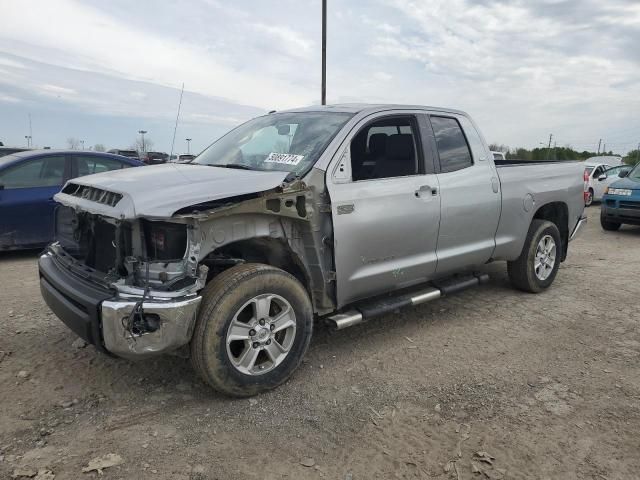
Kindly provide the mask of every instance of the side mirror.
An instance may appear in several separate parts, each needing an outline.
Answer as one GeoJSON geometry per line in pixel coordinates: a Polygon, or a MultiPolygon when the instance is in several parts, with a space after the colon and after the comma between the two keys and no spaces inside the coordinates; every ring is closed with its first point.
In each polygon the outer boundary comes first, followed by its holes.
{"type": "Polygon", "coordinates": [[[624,178],[628,176],[629,172],[629,170],[621,170],[618,175],[620,178],[624,178]]]}
{"type": "Polygon", "coordinates": [[[599,181],[603,181],[607,179],[607,175],[605,174],[601,174],[598,178],[599,181]]]}

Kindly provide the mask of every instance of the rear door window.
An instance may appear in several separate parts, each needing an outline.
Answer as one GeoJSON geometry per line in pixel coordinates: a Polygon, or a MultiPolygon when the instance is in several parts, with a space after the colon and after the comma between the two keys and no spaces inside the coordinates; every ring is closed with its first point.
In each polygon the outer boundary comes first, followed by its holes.
{"type": "Polygon", "coordinates": [[[441,173],[446,173],[455,171],[470,167],[473,163],[470,149],[464,134],[460,125],[456,119],[451,117],[431,116],[430,118],[433,128],[440,160],[441,173]]]}
{"type": "MultiPolygon", "coordinates": [[[[458,118],[463,129],[472,152],[474,161],[479,161],[486,160],[487,154],[484,143],[474,125],[467,117],[462,116],[458,118]]],[[[501,154],[497,154],[500,161],[503,158],[501,154]]]]}
{"type": "Polygon", "coordinates": [[[65,156],[47,156],[25,162],[10,168],[0,173],[0,184],[6,189],[60,186],[63,185],[65,169],[65,156]]]}
{"type": "Polygon", "coordinates": [[[73,160],[77,177],[114,170],[123,168],[124,163],[114,159],[87,155],[73,155],[73,160]]]}

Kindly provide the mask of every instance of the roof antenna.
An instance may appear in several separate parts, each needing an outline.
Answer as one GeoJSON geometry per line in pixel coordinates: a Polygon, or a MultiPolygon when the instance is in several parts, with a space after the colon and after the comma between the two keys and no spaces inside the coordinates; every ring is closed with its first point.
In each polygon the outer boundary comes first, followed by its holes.
{"type": "Polygon", "coordinates": [[[175,124],[172,142],[170,155],[169,158],[169,162],[170,162],[173,156],[174,147],[176,134],[179,118],[181,106],[184,90],[184,83],[183,81],[182,85],[180,97],[175,124]]]}

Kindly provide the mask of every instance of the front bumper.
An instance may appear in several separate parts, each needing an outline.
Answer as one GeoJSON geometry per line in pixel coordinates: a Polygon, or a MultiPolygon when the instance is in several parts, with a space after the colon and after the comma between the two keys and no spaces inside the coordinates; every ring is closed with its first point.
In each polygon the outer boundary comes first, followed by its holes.
{"type": "Polygon", "coordinates": [[[39,271],[42,296],[49,307],[67,326],[79,336],[99,349],[117,356],[133,359],[173,351],[188,343],[192,335],[201,297],[194,294],[184,297],[172,298],[162,297],[166,292],[149,292],[142,306],[145,315],[153,315],[157,320],[157,330],[135,334],[125,327],[127,319],[141,297],[133,295],[121,295],[115,290],[107,289],[73,273],[52,252],[48,251],[39,258],[39,271]]]}
{"type": "Polygon", "coordinates": [[[178,349],[189,342],[193,333],[197,312],[201,297],[196,296],[192,298],[166,301],[144,301],[142,306],[145,315],[156,315],[160,322],[160,326],[156,331],[139,334],[133,334],[124,327],[125,321],[136,305],[136,301],[110,300],[103,301],[101,307],[102,332],[105,348],[112,354],[126,358],[136,358],[168,352],[178,349]]]}
{"type": "Polygon", "coordinates": [[[640,225],[640,201],[637,197],[630,199],[626,198],[622,199],[615,197],[604,197],[601,209],[601,216],[608,221],[612,222],[629,224],[640,225]]]}

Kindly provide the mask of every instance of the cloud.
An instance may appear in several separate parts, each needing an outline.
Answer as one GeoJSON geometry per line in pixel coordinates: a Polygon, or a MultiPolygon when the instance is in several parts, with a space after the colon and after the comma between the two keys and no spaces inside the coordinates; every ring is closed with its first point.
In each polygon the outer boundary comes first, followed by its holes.
{"type": "Polygon", "coordinates": [[[251,24],[255,31],[265,33],[272,39],[270,40],[277,42],[273,47],[283,50],[290,55],[296,57],[306,57],[313,47],[313,42],[312,42],[299,33],[285,26],[268,25],[260,23],[251,24]]]}
{"type": "Polygon", "coordinates": [[[0,66],[10,67],[15,68],[25,69],[27,68],[23,63],[13,60],[12,59],[0,56],[0,66]]]}
{"type": "Polygon", "coordinates": [[[377,80],[384,82],[386,82],[390,81],[393,77],[391,74],[384,72],[378,71],[380,72],[375,72],[373,76],[377,80]]]}
{"type": "Polygon", "coordinates": [[[73,89],[55,85],[48,84],[44,84],[37,87],[40,91],[46,94],[49,94],[57,96],[66,95],[75,95],[77,92],[73,89]]]}
{"type": "MultiPolygon", "coordinates": [[[[462,108],[474,116],[489,140],[512,145],[535,146],[553,132],[559,143],[593,148],[600,137],[623,152],[640,138],[640,37],[640,3],[634,0],[431,0],[333,0],[329,3],[328,42],[328,102],[410,103],[462,108]]],[[[182,117],[185,127],[217,133],[263,111],[318,103],[320,85],[320,3],[315,0],[298,0],[226,2],[221,0],[183,0],[179,2],[71,0],[4,2],[0,37],[0,99],[3,103],[0,130],[10,132],[17,120],[5,113],[48,112],[97,116],[96,124],[110,132],[135,131],[132,126],[154,122],[155,131],[171,130],[181,83],[186,83],[182,117]],[[123,131],[119,128],[125,118],[131,121],[123,131]]]]}
{"type": "MultiPolygon", "coordinates": [[[[58,66],[70,67],[79,70],[113,74],[128,79],[146,81],[166,86],[177,86],[184,80],[188,88],[199,93],[226,98],[232,101],[265,107],[276,105],[290,106],[308,102],[310,98],[303,88],[288,83],[286,78],[255,77],[254,73],[230,67],[215,50],[161,32],[137,28],[101,10],[73,0],[58,0],[54,2],[43,0],[34,0],[29,3],[30,10],[38,13],[26,15],[24,4],[20,2],[9,2],[3,6],[3,27],[0,33],[0,50],[18,56],[58,66]],[[73,28],[61,28],[62,25],[73,25],[73,28]]],[[[304,40],[304,36],[286,27],[279,28],[274,25],[260,27],[269,36],[278,36],[292,52],[292,46],[308,50],[310,44],[304,40]]]]}
{"type": "Polygon", "coordinates": [[[20,103],[21,99],[18,98],[10,95],[7,95],[0,93],[0,102],[13,103],[20,103]]]}
{"type": "MultiPolygon", "coordinates": [[[[586,146],[586,142],[596,143],[601,135],[615,138],[623,152],[630,139],[619,134],[620,122],[639,124],[634,113],[640,106],[640,74],[638,49],[628,45],[640,43],[640,30],[625,30],[624,25],[637,25],[640,5],[615,0],[604,4],[589,1],[507,2],[496,1],[438,0],[427,2],[412,0],[387,0],[384,5],[401,16],[395,18],[388,14],[384,23],[375,23],[369,13],[364,22],[372,26],[366,52],[389,72],[394,70],[394,83],[399,84],[394,96],[403,103],[425,103],[462,108],[475,115],[490,140],[533,145],[552,130],[560,137],[577,140],[586,146]],[[393,17],[392,28],[387,27],[393,17]]],[[[370,85],[371,97],[379,96],[383,81],[370,85]]]]}

